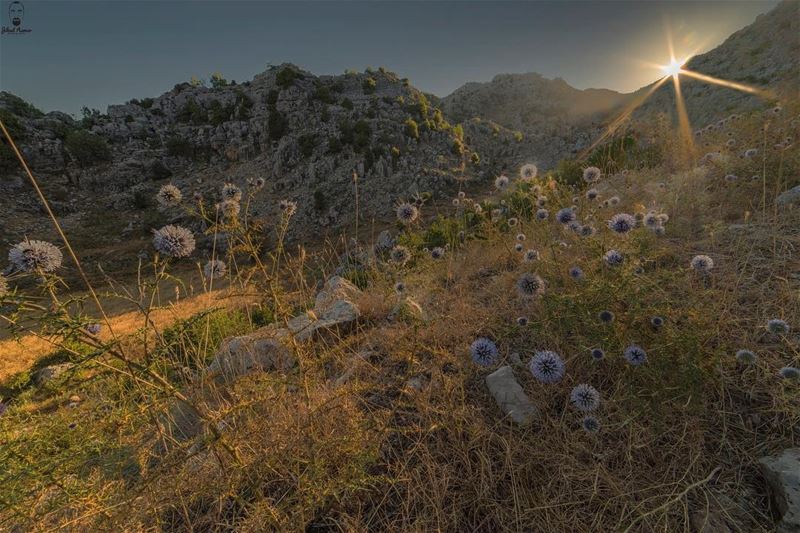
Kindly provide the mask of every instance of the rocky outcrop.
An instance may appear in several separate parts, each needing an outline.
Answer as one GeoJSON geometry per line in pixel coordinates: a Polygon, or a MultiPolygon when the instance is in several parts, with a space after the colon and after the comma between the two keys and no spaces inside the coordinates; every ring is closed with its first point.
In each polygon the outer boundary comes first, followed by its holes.
{"type": "Polygon", "coordinates": [[[761,469],[769,489],[774,507],[781,519],[777,526],[777,533],[800,533],[800,448],[792,448],[784,451],[780,455],[761,458],[759,461],[761,469]]]}

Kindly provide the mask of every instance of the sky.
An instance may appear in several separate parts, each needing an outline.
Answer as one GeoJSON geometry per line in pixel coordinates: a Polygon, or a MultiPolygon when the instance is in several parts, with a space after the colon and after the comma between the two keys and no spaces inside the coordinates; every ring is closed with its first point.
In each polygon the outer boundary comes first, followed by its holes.
{"type": "MultiPolygon", "coordinates": [[[[576,88],[607,88],[629,93],[661,77],[662,73],[644,63],[669,63],[666,27],[670,27],[677,57],[711,48],[777,5],[778,1],[552,1],[512,2],[490,1],[372,1],[277,2],[257,1],[50,1],[20,0],[24,10],[20,27],[31,31],[0,35],[0,88],[19,95],[45,111],[60,110],[78,115],[83,105],[105,111],[107,105],[160,94],[193,76],[206,80],[215,71],[230,80],[246,81],[272,64],[291,62],[318,75],[383,66],[409,79],[419,89],[444,97],[468,81],[488,81],[498,73],[538,72],[548,78],[561,77],[576,88]]],[[[19,6],[5,0],[0,1],[2,27],[13,27],[8,11],[19,12],[19,6]]]]}

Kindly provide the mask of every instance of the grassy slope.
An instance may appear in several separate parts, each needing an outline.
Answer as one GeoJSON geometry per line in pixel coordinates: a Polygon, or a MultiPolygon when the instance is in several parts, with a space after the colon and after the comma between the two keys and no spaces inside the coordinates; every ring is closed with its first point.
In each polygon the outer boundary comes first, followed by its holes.
{"type": "MultiPolygon", "coordinates": [[[[167,410],[167,399],[102,368],[88,367],[45,390],[29,390],[0,418],[3,527],[85,529],[250,531],[323,529],[344,530],[548,531],[687,530],[704,516],[724,516],[745,531],[769,531],[773,522],[754,460],[799,442],[800,388],[776,375],[780,367],[800,364],[796,330],[800,326],[796,250],[800,240],[800,214],[797,209],[776,210],[771,203],[777,192],[798,184],[798,151],[771,148],[781,138],[800,133],[786,110],[763,134],[764,115],[754,115],[698,142],[699,150],[716,150],[732,131],[738,147],[759,147],[758,158],[740,159],[734,150],[717,162],[687,171],[677,170],[671,142],[663,141],[664,164],[608,178],[599,187],[604,198],[619,195],[622,204],[604,209],[565,186],[542,181],[551,214],[578,195],[578,216],[600,230],[596,236],[581,239],[552,220],[540,223],[527,218],[534,196],[524,189],[504,196],[519,226],[484,221],[468,229],[467,243],[453,244],[443,260],[435,261],[416,248],[414,262],[401,269],[381,265],[367,273],[372,281],[359,303],[365,319],[357,332],[336,341],[298,346],[299,372],[254,375],[219,393],[210,416],[224,422],[226,442],[238,452],[235,461],[218,445],[175,447],[164,459],[153,461],[154,420],[167,410]],[[536,349],[558,350],[567,363],[567,376],[557,385],[539,385],[524,366],[514,367],[516,376],[543,414],[536,424],[521,429],[502,419],[483,382],[490,370],[473,365],[467,347],[479,335],[495,339],[505,362],[516,352],[525,363],[536,349]],[[651,210],[670,214],[663,238],[641,228],[626,236],[613,235],[603,224],[613,213],[651,210]],[[578,383],[591,383],[603,394],[598,435],[582,432],[579,415],[568,403],[569,390],[578,383]],[[547,283],[546,295],[532,302],[518,298],[513,284],[526,270],[539,274],[547,283]],[[402,278],[425,317],[409,312],[387,320],[396,299],[392,285],[402,278]],[[648,351],[648,363],[635,369],[624,362],[620,351],[635,342],[648,351]],[[717,266],[708,278],[698,277],[687,266],[698,252],[712,256],[717,266]],[[526,233],[525,247],[540,251],[541,260],[524,264],[513,248],[517,232],[526,233]],[[796,329],[782,339],[765,333],[766,319],[781,317],[796,329]],[[605,267],[601,255],[611,247],[626,254],[623,267],[605,267]],[[760,357],[753,366],[738,365],[733,354],[740,348],[754,349],[760,357]],[[616,321],[604,326],[595,316],[602,309],[614,310],[616,321]],[[575,282],[566,272],[574,264],[585,270],[585,280],[575,282]],[[592,361],[588,349],[599,346],[608,352],[605,361],[592,361]],[[665,327],[655,331],[648,322],[654,314],[666,318],[665,327]],[[65,405],[75,392],[84,400],[72,408],[65,405]],[[518,315],[531,318],[526,327],[516,325],[518,315]],[[408,385],[415,376],[422,384],[420,391],[408,385]],[[733,183],[723,180],[731,172],[741,177],[733,183]]],[[[157,364],[187,389],[178,369],[197,358],[206,359],[221,338],[250,327],[242,313],[201,314],[187,329],[175,329],[157,364]]],[[[441,223],[402,237],[408,245],[433,246],[444,234],[441,223]]],[[[464,219],[454,208],[455,232],[464,219]]]]}

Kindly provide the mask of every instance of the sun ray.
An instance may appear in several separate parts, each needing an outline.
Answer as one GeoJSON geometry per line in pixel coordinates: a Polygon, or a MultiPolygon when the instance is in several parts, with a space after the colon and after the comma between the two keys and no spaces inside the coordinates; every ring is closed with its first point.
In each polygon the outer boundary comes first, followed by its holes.
{"type": "Polygon", "coordinates": [[[684,99],[683,99],[679,74],[680,69],[672,75],[679,126],[679,140],[687,155],[691,157],[693,150],[693,140],[691,131],[691,127],[684,99]]]}
{"type": "Polygon", "coordinates": [[[767,97],[770,95],[769,91],[739,83],[721,79],[710,76],[686,69],[681,69],[680,74],[710,83],[748,93],[767,97]]]}

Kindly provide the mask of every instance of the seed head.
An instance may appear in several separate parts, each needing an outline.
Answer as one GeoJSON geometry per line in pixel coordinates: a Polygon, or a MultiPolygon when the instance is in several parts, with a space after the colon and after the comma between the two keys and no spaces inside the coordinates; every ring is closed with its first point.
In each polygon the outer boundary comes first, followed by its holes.
{"type": "Polygon", "coordinates": [[[617,266],[623,263],[624,257],[619,251],[612,249],[607,251],[604,257],[605,262],[610,266],[617,266]]]}
{"type": "Polygon", "coordinates": [[[411,254],[408,248],[402,245],[398,245],[393,248],[390,253],[390,258],[392,262],[401,266],[408,262],[411,258],[411,254]]]}
{"type": "Polygon", "coordinates": [[[508,188],[509,184],[509,179],[505,175],[501,175],[495,179],[494,186],[500,191],[502,191],[508,188]]]}
{"type": "Polygon", "coordinates": [[[8,257],[11,264],[18,270],[26,272],[53,272],[62,265],[63,257],[62,252],[55,246],[49,242],[38,240],[25,240],[13,246],[9,251],[8,257]]]}
{"type": "Polygon", "coordinates": [[[595,182],[600,178],[602,174],[599,168],[591,166],[584,169],[583,174],[583,178],[587,183],[591,183],[595,182]]]}
{"type": "Polygon", "coordinates": [[[167,225],[154,232],[153,244],[156,251],[166,256],[176,258],[185,257],[191,254],[195,248],[195,240],[192,232],[181,226],[171,225],[167,225]]]}
{"type": "Polygon", "coordinates": [[[736,358],[739,363],[744,364],[751,364],[755,362],[757,358],[756,354],[750,350],[745,349],[741,349],[736,352],[736,358]]]}
{"type": "Polygon", "coordinates": [[[600,424],[598,420],[593,416],[587,416],[582,419],[582,427],[584,431],[591,434],[598,433],[600,429],[600,424]]]}
{"type": "Polygon", "coordinates": [[[396,209],[396,214],[398,219],[401,223],[405,225],[409,225],[416,221],[419,215],[419,211],[417,207],[410,203],[406,202],[400,204],[396,209]]]}
{"type": "Polygon", "coordinates": [[[239,187],[232,183],[225,183],[222,188],[221,195],[223,200],[231,200],[236,202],[240,202],[242,197],[242,192],[239,187]]]}
{"type": "Polygon", "coordinates": [[[580,384],[572,389],[570,396],[571,402],[576,409],[583,412],[590,412],[596,410],[600,403],[600,394],[595,388],[587,384],[580,384]]]}
{"type": "Polygon", "coordinates": [[[626,233],[635,228],[636,224],[636,218],[626,213],[618,213],[611,218],[608,222],[608,227],[613,231],[620,234],[626,233]]]}
{"type": "Polygon", "coordinates": [[[783,335],[787,334],[790,330],[789,325],[784,321],[780,319],[770,319],[767,323],[767,330],[771,333],[777,335],[783,335]]]}
{"type": "Polygon", "coordinates": [[[182,199],[182,193],[177,187],[171,184],[166,184],[161,187],[156,195],[156,198],[159,204],[163,207],[173,207],[178,205],[182,199]]]}
{"type": "Polygon", "coordinates": [[[537,351],[529,363],[529,368],[534,377],[542,383],[550,384],[555,383],[561,380],[565,372],[565,365],[561,358],[556,352],[550,351],[537,351]]]}
{"type": "Polygon", "coordinates": [[[600,348],[593,348],[590,353],[593,359],[598,361],[604,359],[605,355],[605,351],[600,348]]]}
{"type": "Polygon", "coordinates": [[[576,216],[574,212],[571,208],[563,208],[558,211],[556,215],[556,219],[562,224],[567,224],[575,220],[576,216]]]}
{"type": "Polygon", "coordinates": [[[498,350],[494,342],[486,338],[482,337],[477,339],[471,344],[470,351],[473,362],[481,366],[487,367],[495,364],[498,358],[498,350]]]}
{"type": "Polygon", "coordinates": [[[535,179],[538,174],[538,167],[534,164],[529,163],[524,165],[520,169],[520,178],[525,181],[529,181],[535,179]]]}
{"type": "Polygon", "coordinates": [[[625,349],[624,354],[625,359],[633,366],[638,366],[646,362],[647,358],[647,354],[642,348],[637,345],[631,345],[625,349]]]}
{"type": "Polygon", "coordinates": [[[598,318],[603,322],[608,323],[612,322],[615,318],[615,316],[613,312],[608,310],[603,310],[598,314],[598,318]]]}
{"type": "Polygon", "coordinates": [[[517,281],[517,289],[521,296],[530,298],[540,296],[545,292],[545,284],[541,277],[532,273],[524,273],[517,281]]]}
{"type": "Polygon", "coordinates": [[[227,267],[225,263],[220,260],[217,259],[208,261],[204,267],[204,274],[206,278],[210,280],[214,279],[218,279],[224,277],[227,272],[227,267]]]}
{"type": "Polygon", "coordinates": [[[699,273],[707,273],[714,267],[714,263],[711,257],[704,255],[695,255],[691,261],[690,265],[692,269],[699,273]]]}
{"type": "Polygon", "coordinates": [[[800,369],[793,367],[784,367],[780,369],[779,374],[783,379],[797,381],[800,377],[800,369]]]}

